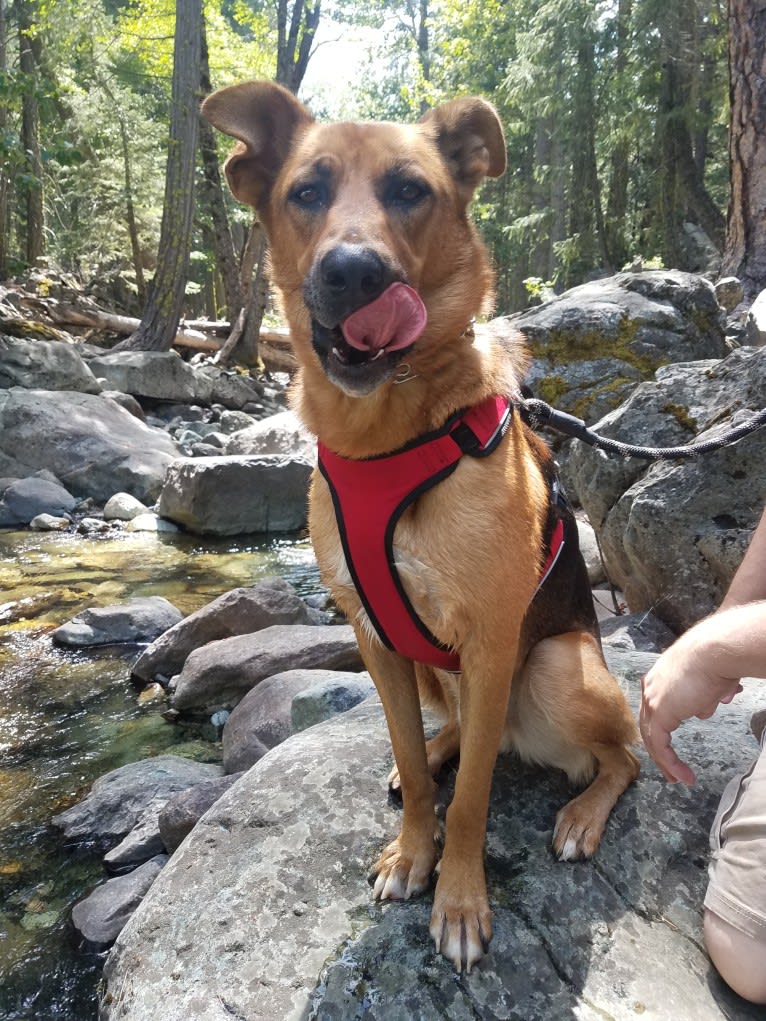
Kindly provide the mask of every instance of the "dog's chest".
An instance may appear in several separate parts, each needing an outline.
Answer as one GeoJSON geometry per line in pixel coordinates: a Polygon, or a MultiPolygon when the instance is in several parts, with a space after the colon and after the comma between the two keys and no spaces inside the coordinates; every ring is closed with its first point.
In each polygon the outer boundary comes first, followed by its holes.
{"type": "MultiPolygon", "coordinates": [[[[454,619],[458,616],[459,586],[457,591],[445,561],[445,544],[440,538],[439,513],[425,514],[422,503],[403,512],[394,529],[391,553],[396,576],[416,614],[440,641],[447,643],[455,641],[454,619]]],[[[374,639],[378,637],[355,581],[360,582],[358,564],[350,565],[339,531],[331,498],[323,479],[314,479],[310,509],[310,527],[312,540],[324,583],[330,590],[337,604],[350,620],[358,624],[374,639]]]]}

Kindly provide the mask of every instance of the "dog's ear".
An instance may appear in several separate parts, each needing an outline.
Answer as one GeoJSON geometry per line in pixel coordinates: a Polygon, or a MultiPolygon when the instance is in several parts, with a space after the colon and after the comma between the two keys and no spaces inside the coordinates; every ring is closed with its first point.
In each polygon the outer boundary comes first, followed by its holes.
{"type": "Polygon", "coordinates": [[[206,98],[201,107],[201,114],[222,132],[238,139],[240,144],[235,147],[225,162],[224,168],[229,186],[236,199],[260,210],[264,205],[270,189],[291,148],[293,141],[302,128],[313,123],[313,117],[286,88],[269,81],[250,81],[218,90],[206,98]]]}
{"type": "Polygon", "coordinates": [[[463,196],[468,201],[485,176],[500,177],[506,169],[506,150],[503,129],[495,108],[489,103],[479,97],[466,97],[447,102],[429,111],[421,118],[420,123],[433,135],[445,161],[463,196]]]}

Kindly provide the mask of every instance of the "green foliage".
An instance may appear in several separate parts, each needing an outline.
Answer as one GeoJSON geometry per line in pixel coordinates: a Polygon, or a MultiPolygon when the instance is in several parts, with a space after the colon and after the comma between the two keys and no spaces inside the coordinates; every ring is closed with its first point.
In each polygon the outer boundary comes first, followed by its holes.
{"type": "MultiPolygon", "coordinates": [[[[715,221],[728,202],[726,11],[718,0],[467,0],[327,0],[322,14],[332,22],[326,38],[357,34],[362,60],[350,86],[344,67],[338,66],[337,90],[316,94],[315,113],[414,120],[429,106],[461,94],[482,94],[496,105],[505,129],[509,169],[503,179],[487,181],[474,199],[473,214],[492,251],[497,270],[498,312],[510,312],[599,272],[621,269],[645,254],[643,263],[696,269],[680,228],[688,220],[715,234],[715,221]]],[[[14,269],[23,255],[24,201],[30,190],[43,190],[49,262],[86,278],[120,276],[128,290],[136,288],[128,231],[127,198],[132,199],[144,270],[151,274],[162,210],[172,67],[175,0],[34,0],[31,34],[36,52],[35,74],[22,75],[14,58],[0,72],[0,163],[11,188],[10,225],[2,224],[14,269]],[[22,97],[33,96],[39,105],[42,176],[31,168],[20,139],[22,97]]],[[[208,0],[205,15],[213,87],[252,77],[276,75],[278,0],[208,0]]],[[[192,267],[201,310],[214,271],[209,231],[201,211],[194,244],[207,260],[192,267]]],[[[226,198],[239,248],[250,214],[226,198]]],[[[18,52],[16,5],[10,7],[8,55],[18,52]]],[[[221,159],[229,143],[219,137],[221,159]]]]}

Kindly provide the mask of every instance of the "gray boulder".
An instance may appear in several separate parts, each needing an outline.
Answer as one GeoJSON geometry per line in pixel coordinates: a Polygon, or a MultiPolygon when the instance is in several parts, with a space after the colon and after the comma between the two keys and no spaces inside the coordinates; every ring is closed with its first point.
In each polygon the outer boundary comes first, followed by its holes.
{"type": "Polygon", "coordinates": [[[157,802],[164,803],[174,794],[198,783],[221,775],[221,766],[196,762],[179,756],[162,755],[120,767],[102,776],[95,782],[86,798],[53,818],[52,823],[62,834],[67,843],[93,843],[108,847],[121,840],[131,831],[151,804],[157,802]]]}
{"type": "Polygon", "coordinates": [[[153,501],[159,492],[167,468],[178,452],[175,444],[164,432],[148,427],[113,401],[98,395],[65,391],[28,390],[17,387],[0,391],[0,475],[30,476],[41,469],[51,470],[69,491],[79,497],[91,497],[101,503],[122,489],[141,500],[153,501]]]}
{"type": "Polygon", "coordinates": [[[89,359],[89,365],[96,377],[105,380],[107,388],[137,397],[181,402],[194,401],[197,396],[197,385],[194,370],[173,350],[165,352],[152,352],[127,351],[108,353],[100,353],[89,359]]]}
{"type": "Polygon", "coordinates": [[[169,854],[174,853],[199,820],[243,774],[235,773],[199,783],[171,797],[161,808],[158,817],[159,831],[163,845],[169,854]]]}
{"type": "Polygon", "coordinates": [[[291,585],[281,578],[271,577],[262,580],[250,587],[241,587],[225,593],[186,617],[156,639],[140,656],[131,669],[134,677],[147,682],[158,676],[169,677],[180,672],[191,651],[210,642],[238,635],[253,633],[276,624],[314,624],[320,621],[321,615],[302,600],[291,585]]]}
{"type": "Polygon", "coordinates": [[[78,933],[91,950],[101,951],[111,946],[150,888],[168,859],[166,855],[158,855],[138,868],[126,875],[110,879],[100,885],[85,898],[76,904],[72,910],[72,922],[78,933]]]}
{"type": "Polygon", "coordinates": [[[375,693],[375,686],[368,673],[357,674],[317,671],[318,676],[315,683],[300,692],[293,698],[291,706],[291,719],[293,732],[297,733],[337,715],[348,711],[375,693]]]}
{"type": "Polygon", "coordinates": [[[208,711],[235,706],[249,690],[267,678],[289,669],[323,669],[362,670],[362,661],[352,627],[348,625],[333,626],[273,625],[258,632],[210,642],[189,655],[180,674],[173,681],[172,706],[179,711],[208,711]]]}
{"type": "Polygon", "coordinates": [[[226,535],[296,531],[304,527],[307,519],[307,492],[312,466],[307,460],[277,456],[243,456],[180,458],[169,467],[157,508],[161,515],[198,534],[226,535]]]}
{"type": "Polygon", "coordinates": [[[100,393],[101,387],[90,368],[83,360],[76,346],[57,341],[32,340],[0,335],[0,389],[18,386],[30,389],[76,391],[94,394],[100,393]]]}
{"type": "Polygon", "coordinates": [[[636,614],[627,614],[600,620],[600,630],[603,644],[606,647],[628,651],[659,653],[668,648],[674,641],[676,636],[664,622],[651,612],[636,614]]]}
{"type": "Polygon", "coordinates": [[[77,499],[59,483],[33,476],[12,482],[5,489],[0,500],[0,525],[29,524],[37,515],[48,514],[57,517],[68,515],[76,507],[77,499]]]}
{"type": "Polygon", "coordinates": [[[129,493],[114,493],[105,504],[103,512],[105,521],[114,520],[129,521],[148,511],[147,506],[129,493]]]}
{"type": "Polygon", "coordinates": [[[122,643],[136,643],[149,642],[182,620],[183,614],[164,597],[153,596],[134,598],[123,603],[102,607],[87,608],[50,634],[55,644],[73,647],[84,647],[122,643]]]}
{"type": "Polygon", "coordinates": [[[155,800],[150,802],[128,834],[104,855],[103,862],[107,870],[114,873],[122,873],[129,869],[133,869],[165,851],[159,827],[159,816],[163,805],[162,801],[155,800]]]}
{"type": "Polygon", "coordinates": [[[175,351],[157,352],[120,351],[109,353],[95,353],[89,359],[90,367],[96,376],[105,380],[109,388],[144,399],[205,405],[220,404],[229,409],[239,409],[260,399],[262,388],[258,382],[236,372],[224,370],[208,363],[194,367],[183,360],[175,351]]]}
{"type": "MultiPolygon", "coordinates": [[[[678,632],[717,607],[742,557],[766,499],[766,445],[761,430],[728,447],[690,460],[653,463],[634,458],[610,457],[575,440],[570,449],[567,477],[576,484],[577,495],[599,537],[609,577],[623,592],[632,613],[651,609],[678,632]]],[[[675,446],[717,437],[732,426],[747,422],[756,410],[766,407],[766,349],[740,348],[723,360],[672,365],[658,371],[655,382],[643,382],[622,407],[610,413],[593,428],[604,435],[640,445],[675,446]]]]}
{"type": "MultiPolygon", "coordinates": [[[[295,699],[310,689],[315,689],[318,683],[332,679],[336,690],[345,683],[356,680],[358,675],[325,670],[291,669],[267,678],[250,690],[233,710],[223,729],[223,766],[227,774],[247,770],[270,749],[284,741],[293,733],[292,710],[295,699]]],[[[371,681],[365,687],[365,697],[370,694],[371,681]]]]}
{"type": "MultiPolygon", "coordinates": [[[[374,1017],[380,1021],[459,1019],[609,1019],[632,1021],[638,1016],[679,1021],[744,1021],[762,1016],[761,1008],[747,1006],[718,980],[702,948],[702,913],[710,823],[724,785],[758,750],[746,727],[749,713],[760,701],[763,688],[748,682],[742,695],[710,721],[691,720],[678,732],[677,747],[698,772],[696,787],[668,786],[643,755],[643,773],[618,802],[594,862],[559,863],[548,849],[556,811],[572,794],[564,777],[502,756],[496,769],[489,816],[487,871],[495,934],[488,955],[470,974],[459,976],[435,952],[427,930],[432,896],[383,906],[373,903],[366,875],[381,847],[396,834],[402,818],[385,791],[391,756],[382,708],[375,699],[285,741],[249,770],[202,819],[166,867],[119,938],[106,963],[100,1021],[184,1021],[218,1021],[224,1014],[253,1020],[374,1017]]],[[[631,698],[636,706],[639,686],[631,684],[631,698]]]]}
{"type": "Polygon", "coordinates": [[[225,443],[224,454],[273,454],[297,456],[313,463],[316,458],[316,439],[308,432],[294,413],[288,410],[263,419],[232,434],[225,443]]]}
{"type": "Polygon", "coordinates": [[[531,345],[534,360],[529,380],[536,396],[592,422],[622,401],[638,379],[649,378],[656,368],[669,362],[722,357],[727,353],[724,340],[725,313],[718,303],[712,285],[702,277],[676,271],[664,270],[621,274],[577,286],[542,305],[509,318],[508,322],[523,332],[531,345]]]}

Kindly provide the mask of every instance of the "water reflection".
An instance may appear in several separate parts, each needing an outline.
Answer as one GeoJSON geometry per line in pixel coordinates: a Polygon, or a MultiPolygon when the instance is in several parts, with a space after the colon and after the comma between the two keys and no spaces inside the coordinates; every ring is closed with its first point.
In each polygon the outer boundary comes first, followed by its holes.
{"type": "Polygon", "coordinates": [[[54,648],[48,632],[87,606],[105,605],[137,596],[163,595],[187,614],[227,590],[275,573],[288,579],[305,597],[318,593],[318,579],[313,555],[306,538],[232,541],[135,533],[85,539],[76,535],[0,532],[0,1021],[88,1021],[96,1017],[95,992],[103,960],[77,952],[69,920],[70,905],[104,877],[97,850],[63,848],[48,824],[50,817],[83,796],[98,775],[131,761],[167,752],[211,760],[221,756],[217,746],[189,740],[187,733],[164,722],[155,702],[141,703],[129,680],[129,668],[137,650],[112,649],[84,653],[54,648]]]}

